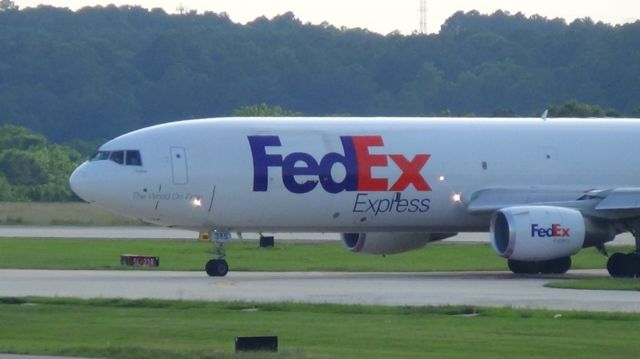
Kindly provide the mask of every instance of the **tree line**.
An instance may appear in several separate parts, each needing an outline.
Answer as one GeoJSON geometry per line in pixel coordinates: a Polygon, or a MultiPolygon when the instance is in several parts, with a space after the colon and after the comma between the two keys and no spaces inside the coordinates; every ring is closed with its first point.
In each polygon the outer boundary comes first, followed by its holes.
{"type": "Polygon", "coordinates": [[[75,167],[82,161],[83,157],[78,151],[70,146],[50,143],[44,136],[37,134],[26,128],[13,125],[0,126],[0,201],[68,201],[76,198],[72,193],[68,184],[68,178],[75,167]]]}
{"type": "Polygon", "coordinates": [[[8,0],[2,0],[0,7],[0,122],[28,127],[56,142],[109,138],[135,128],[173,120],[227,115],[243,105],[267,103],[308,115],[431,115],[524,116],[541,113],[547,105],[572,100],[599,106],[607,114],[625,116],[640,114],[640,22],[616,27],[583,19],[567,24],[564,20],[499,12],[486,16],[474,11],[452,15],[437,35],[379,34],[360,29],[337,28],[329,24],[316,25],[304,24],[289,12],[271,19],[259,18],[243,26],[232,22],[225,14],[210,13],[170,15],[161,10],[127,6],[87,7],[77,11],[47,6],[19,10],[8,0]]]}

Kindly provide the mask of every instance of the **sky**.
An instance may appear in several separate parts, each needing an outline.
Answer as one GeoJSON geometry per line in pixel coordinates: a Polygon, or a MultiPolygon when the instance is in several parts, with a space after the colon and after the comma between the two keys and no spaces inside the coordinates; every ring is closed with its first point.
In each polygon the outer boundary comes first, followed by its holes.
{"type": "MultiPolygon", "coordinates": [[[[43,4],[70,8],[74,10],[87,6],[115,4],[116,5],[139,5],[146,8],[162,8],[169,13],[175,13],[180,5],[189,10],[220,12],[226,12],[234,22],[245,23],[261,16],[271,17],[291,10],[301,21],[319,24],[325,21],[337,27],[345,26],[351,28],[357,27],[384,34],[397,30],[404,34],[408,34],[419,29],[419,0],[263,0],[76,0],[13,0],[20,8],[33,7],[43,4]]],[[[616,24],[633,22],[640,18],[640,0],[488,0],[427,0],[427,26],[429,34],[438,32],[443,22],[458,10],[477,10],[488,15],[500,9],[514,13],[521,12],[528,16],[537,14],[550,18],[562,17],[570,22],[577,18],[591,17],[595,21],[616,24]]]]}

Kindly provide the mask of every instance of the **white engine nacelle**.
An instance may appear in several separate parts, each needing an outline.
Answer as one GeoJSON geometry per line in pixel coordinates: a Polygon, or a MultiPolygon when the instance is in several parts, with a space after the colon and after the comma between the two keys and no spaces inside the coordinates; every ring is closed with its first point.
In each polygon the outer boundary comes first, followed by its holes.
{"type": "Polygon", "coordinates": [[[547,206],[522,206],[520,207],[510,207],[497,211],[492,217],[490,229],[492,247],[497,254],[508,259],[523,261],[541,261],[570,256],[578,252],[581,248],[606,242],[614,239],[615,233],[614,227],[606,223],[598,223],[584,217],[580,211],[570,208],[547,206]]]}
{"type": "Polygon", "coordinates": [[[429,242],[441,240],[455,235],[458,233],[421,233],[399,232],[373,232],[369,233],[345,233],[341,234],[341,239],[344,246],[351,252],[380,255],[381,254],[394,254],[422,248],[429,242]]]}

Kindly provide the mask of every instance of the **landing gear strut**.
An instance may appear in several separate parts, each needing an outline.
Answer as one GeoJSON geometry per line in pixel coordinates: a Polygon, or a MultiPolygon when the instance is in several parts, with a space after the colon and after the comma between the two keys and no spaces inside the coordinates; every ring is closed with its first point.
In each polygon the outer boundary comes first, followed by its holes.
{"type": "Polygon", "coordinates": [[[607,264],[607,269],[610,275],[617,278],[626,277],[632,278],[633,277],[640,277],[640,220],[636,220],[630,223],[627,223],[627,227],[633,235],[635,239],[636,251],[627,254],[621,253],[615,253],[609,257],[607,264]]]}
{"type": "Polygon", "coordinates": [[[564,274],[571,268],[571,257],[562,257],[556,259],[544,261],[524,261],[508,260],[509,269],[514,273],[519,274],[564,274]]]}
{"type": "Polygon", "coordinates": [[[215,254],[216,258],[208,261],[205,266],[205,270],[208,275],[212,277],[218,276],[220,277],[225,276],[228,272],[229,268],[227,263],[225,259],[224,260],[225,255],[223,246],[225,241],[230,240],[230,234],[227,232],[212,232],[210,237],[215,243],[215,254]]]}

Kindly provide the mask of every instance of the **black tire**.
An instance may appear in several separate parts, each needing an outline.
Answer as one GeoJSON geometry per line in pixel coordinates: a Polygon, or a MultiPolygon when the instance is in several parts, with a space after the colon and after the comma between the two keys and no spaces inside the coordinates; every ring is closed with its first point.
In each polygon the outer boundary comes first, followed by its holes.
{"type": "Polygon", "coordinates": [[[627,277],[631,277],[632,275],[629,264],[630,258],[628,255],[621,253],[615,253],[611,255],[607,262],[607,269],[610,275],[615,278],[627,277]]]}
{"type": "Polygon", "coordinates": [[[544,266],[544,262],[537,261],[533,261],[531,262],[524,262],[526,266],[527,274],[540,274],[543,272],[544,266]]]}
{"type": "Polygon", "coordinates": [[[227,262],[223,259],[215,259],[207,262],[205,268],[207,274],[212,277],[220,277],[225,276],[228,272],[229,268],[227,262]]]}
{"type": "Polygon", "coordinates": [[[629,277],[640,277],[640,256],[639,254],[634,252],[635,253],[630,253],[626,255],[627,268],[629,272],[629,277]]]}
{"type": "Polygon", "coordinates": [[[515,274],[522,274],[524,273],[524,269],[522,263],[523,262],[512,260],[508,260],[508,266],[511,271],[515,274]]]}
{"type": "Polygon", "coordinates": [[[537,274],[541,272],[542,268],[541,262],[518,261],[516,260],[508,260],[508,266],[511,271],[516,274],[537,274]]]}
{"type": "Polygon", "coordinates": [[[571,267],[572,262],[570,257],[563,257],[543,262],[543,269],[542,274],[563,274],[567,272],[571,267]]]}

